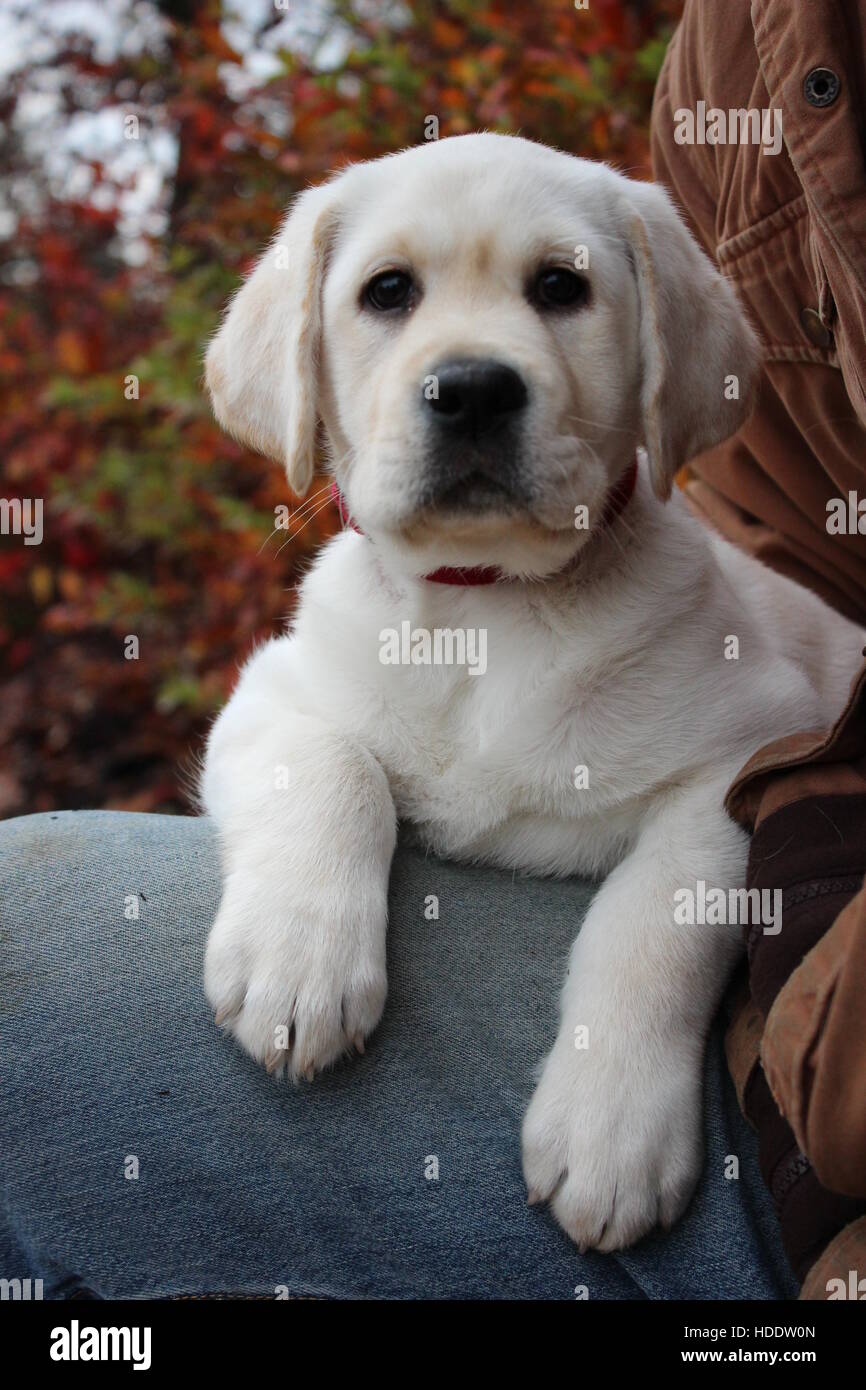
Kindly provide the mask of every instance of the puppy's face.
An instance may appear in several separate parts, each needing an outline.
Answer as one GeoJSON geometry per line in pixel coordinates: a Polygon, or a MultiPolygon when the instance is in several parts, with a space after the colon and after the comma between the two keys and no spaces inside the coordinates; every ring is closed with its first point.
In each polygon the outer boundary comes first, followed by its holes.
{"type": "Polygon", "coordinates": [[[607,494],[643,442],[649,451],[656,490],[666,496],[675,470],[687,457],[737,429],[748,403],[757,353],[731,292],[698,251],[660,190],[630,183],[608,169],[515,138],[485,135],[443,140],[352,169],[302,198],[234,305],[208,356],[208,378],[219,418],[249,443],[287,457],[290,479],[301,491],[307,483],[316,417],[324,421],[336,476],[357,524],[409,571],[420,575],[440,565],[497,564],[507,573],[543,575],[557,570],[590,539],[603,514],[607,494]],[[590,529],[575,524],[576,510],[586,508],[590,529]],[[736,398],[725,385],[731,374],[739,378],[736,398]]]}
{"type": "Polygon", "coordinates": [[[362,529],[389,542],[423,570],[439,563],[495,563],[539,573],[558,567],[588,534],[574,525],[576,504],[600,514],[610,483],[633,456],[640,428],[637,288],[625,240],[610,234],[610,204],[592,166],[561,159],[526,143],[479,140],[446,141],[369,167],[363,194],[337,235],[323,290],[323,408],[341,487],[362,529]]]}

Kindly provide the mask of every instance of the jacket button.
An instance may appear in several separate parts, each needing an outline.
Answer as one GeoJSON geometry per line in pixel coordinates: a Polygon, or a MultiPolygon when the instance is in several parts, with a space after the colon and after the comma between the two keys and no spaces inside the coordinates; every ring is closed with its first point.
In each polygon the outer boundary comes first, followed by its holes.
{"type": "Polygon", "coordinates": [[[810,104],[816,107],[825,107],[830,105],[837,99],[842,84],[836,73],[827,68],[819,67],[810,71],[805,79],[803,88],[806,99],[810,104]]]}
{"type": "Polygon", "coordinates": [[[816,309],[807,307],[802,309],[800,316],[801,324],[810,341],[817,347],[827,349],[832,345],[833,337],[831,330],[825,325],[816,309]]]}

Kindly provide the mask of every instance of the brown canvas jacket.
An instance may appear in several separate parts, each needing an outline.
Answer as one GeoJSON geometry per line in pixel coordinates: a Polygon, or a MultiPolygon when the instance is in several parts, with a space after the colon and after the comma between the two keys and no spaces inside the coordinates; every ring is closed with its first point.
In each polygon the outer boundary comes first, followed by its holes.
{"type": "MultiPolygon", "coordinates": [[[[689,0],[667,55],[654,100],[652,142],[655,177],[668,186],[703,246],[733,283],[765,347],[765,366],[754,416],[735,439],[692,461],[685,485],[689,500],[708,522],[766,563],[816,591],[838,610],[866,624],[866,0],[689,0]],[[780,129],[779,153],[764,153],[761,143],[700,143],[700,102],[726,113],[754,109],[764,112],[769,146],[780,129]],[[684,111],[695,112],[694,143],[679,143],[684,111]],[[834,534],[827,523],[841,506],[850,529],[834,534]]],[[[808,1298],[851,1297],[851,1271],[866,1278],[866,670],[852,673],[852,698],[833,730],[805,730],[756,754],[728,794],[728,811],[753,833],[747,886],[770,884],[783,890],[783,931],[748,938],[749,985],[728,1035],[728,1057],[742,1105],[758,1128],[762,1170],[775,1199],[789,1256],[808,1298]]]]}
{"type": "Polygon", "coordinates": [[[762,559],[814,589],[854,619],[866,615],[866,552],[863,535],[828,536],[826,501],[866,487],[866,198],[864,194],[864,42],[866,2],[853,0],[688,0],[683,20],[671,44],[657,90],[653,115],[654,175],[670,188],[702,244],[734,284],[764,344],[766,366],[758,409],[739,437],[693,462],[689,495],[711,520],[762,559]],[[699,100],[725,111],[749,108],[779,111],[784,145],[779,154],[764,154],[757,145],[675,144],[676,110],[696,108],[699,100]],[[834,75],[839,91],[830,105],[813,105],[806,95],[813,93],[822,71],[834,75]]]}

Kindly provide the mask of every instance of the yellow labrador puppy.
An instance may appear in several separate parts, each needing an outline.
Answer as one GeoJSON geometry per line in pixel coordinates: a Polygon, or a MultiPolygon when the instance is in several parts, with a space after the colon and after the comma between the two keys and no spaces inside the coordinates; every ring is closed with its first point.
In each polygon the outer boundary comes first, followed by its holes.
{"type": "Polygon", "coordinates": [[[376,1028],[386,997],[386,899],[397,817],[413,822],[433,853],[545,875],[607,875],[575,942],[562,998],[561,1027],[524,1122],[522,1157],[531,1198],[550,1199],[558,1220],[579,1244],[611,1251],[676,1218],[687,1202],[701,1165],[701,1059],[708,1027],[739,946],[747,840],[722,809],[725,789],[748,756],[770,738],[828,723],[840,708],[864,637],[816,599],[704,531],[672,489],[674,473],[692,456],[735,432],[750,408],[759,350],[731,289],[696,246],[662,190],[519,138],[483,134],[443,140],[352,168],[302,195],[232,305],[207,354],[207,380],[218,419],[241,440],[284,462],[294,491],[308,489],[320,420],[349,526],[327,545],[304,582],[294,627],[254,655],[210,736],[201,791],[224,844],[225,890],[207,948],[204,986],[218,1017],[256,1060],[296,1077],[327,1067],[376,1028]],[[700,907],[713,892],[732,904],[724,920],[700,907]]]}

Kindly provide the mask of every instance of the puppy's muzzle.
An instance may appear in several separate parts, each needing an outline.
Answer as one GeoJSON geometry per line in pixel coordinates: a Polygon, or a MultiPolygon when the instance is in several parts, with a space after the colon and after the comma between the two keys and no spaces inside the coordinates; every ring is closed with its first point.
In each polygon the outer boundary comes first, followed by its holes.
{"type": "Polygon", "coordinates": [[[423,408],[427,417],[429,445],[425,483],[426,502],[464,509],[527,500],[519,476],[520,426],[530,397],[521,374],[503,362],[486,358],[455,358],[441,362],[430,373],[434,386],[423,393],[423,408]]]}

